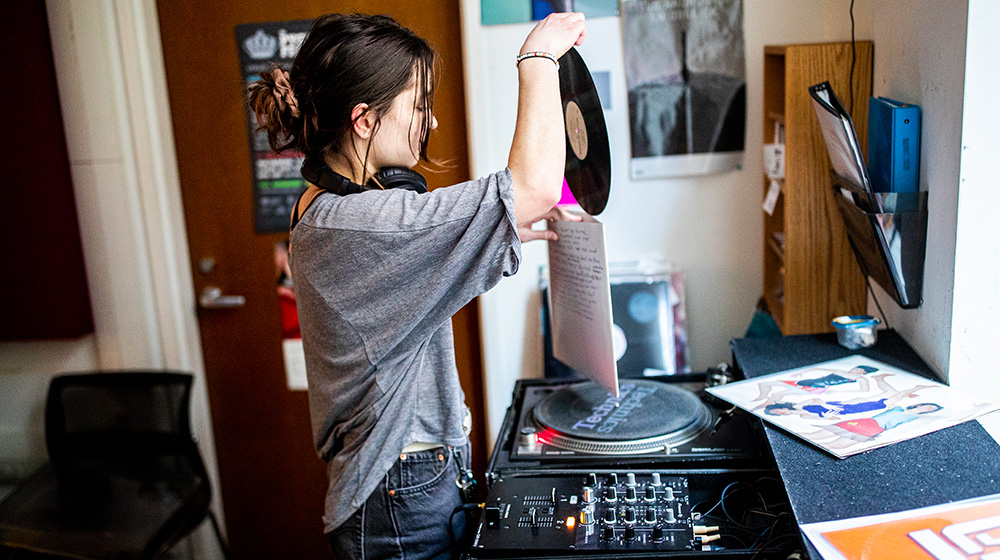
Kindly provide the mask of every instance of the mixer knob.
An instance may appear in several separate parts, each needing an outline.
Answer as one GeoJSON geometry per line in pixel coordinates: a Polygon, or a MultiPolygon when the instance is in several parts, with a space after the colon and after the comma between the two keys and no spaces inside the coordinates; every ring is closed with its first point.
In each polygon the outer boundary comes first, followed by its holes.
{"type": "Polygon", "coordinates": [[[661,475],[658,473],[653,473],[652,476],[652,483],[651,481],[652,486],[657,487],[661,486],[661,475]]]}
{"type": "Polygon", "coordinates": [[[655,488],[651,486],[647,486],[645,489],[645,495],[644,500],[650,502],[655,501],[656,497],[655,488]]]}
{"type": "Polygon", "coordinates": [[[627,541],[634,541],[636,538],[636,533],[635,529],[632,525],[628,525],[625,529],[624,534],[624,539],[627,541]]]}
{"type": "Polygon", "coordinates": [[[617,502],[617,493],[616,488],[612,487],[606,488],[605,497],[605,502],[617,502]]]}
{"type": "Polygon", "coordinates": [[[664,498],[669,501],[675,500],[674,496],[674,492],[672,487],[668,486],[666,486],[664,493],[664,498]]]}
{"type": "Polygon", "coordinates": [[[583,525],[593,525],[595,522],[594,511],[592,507],[587,506],[582,509],[580,518],[583,525]]]}
{"type": "Polygon", "coordinates": [[[609,525],[615,524],[617,520],[616,517],[616,511],[613,507],[606,510],[604,522],[609,525]]]}
{"type": "Polygon", "coordinates": [[[591,487],[596,487],[598,483],[597,479],[597,475],[594,473],[589,473],[587,479],[587,485],[591,487]]]}
{"type": "Polygon", "coordinates": [[[625,510],[624,521],[627,524],[632,524],[636,523],[637,518],[635,508],[628,508],[625,510]]]}
{"type": "Polygon", "coordinates": [[[605,525],[602,529],[600,538],[605,541],[609,541],[614,540],[615,536],[614,528],[610,525],[605,525]]]}
{"type": "Polygon", "coordinates": [[[665,512],[664,517],[664,521],[667,523],[671,523],[671,524],[676,522],[676,520],[674,512],[672,509],[667,509],[665,512]]]}
{"type": "Polygon", "coordinates": [[[616,485],[618,482],[618,478],[616,473],[611,473],[608,475],[607,484],[610,486],[616,485]]]}
{"type": "Polygon", "coordinates": [[[636,479],[635,474],[630,472],[631,473],[627,473],[626,477],[627,481],[626,484],[629,486],[635,486],[636,484],[636,479]]]}
{"type": "Polygon", "coordinates": [[[665,533],[664,529],[662,525],[657,525],[653,527],[652,536],[652,540],[655,542],[662,542],[665,538],[665,533]]]}
{"type": "Polygon", "coordinates": [[[594,489],[588,486],[584,486],[582,489],[582,498],[584,503],[595,503],[594,489]]]}
{"type": "Polygon", "coordinates": [[[645,522],[650,525],[656,524],[656,511],[652,508],[647,508],[646,513],[645,522]]]}
{"type": "Polygon", "coordinates": [[[625,502],[634,502],[637,498],[637,494],[635,486],[628,486],[626,489],[625,502]]]}

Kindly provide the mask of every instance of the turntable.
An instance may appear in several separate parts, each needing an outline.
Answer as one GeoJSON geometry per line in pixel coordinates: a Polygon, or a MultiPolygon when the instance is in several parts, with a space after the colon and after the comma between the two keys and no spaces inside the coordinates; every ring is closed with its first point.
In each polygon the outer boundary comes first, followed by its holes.
{"type": "Polygon", "coordinates": [[[554,559],[582,553],[592,560],[632,557],[716,558],[715,553],[736,559],[785,558],[800,545],[789,519],[784,491],[763,442],[759,420],[741,411],[731,411],[702,391],[705,379],[694,374],[679,382],[674,375],[659,379],[622,379],[618,399],[591,381],[517,380],[513,397],[486,473],[487,492],[466,560],[505,559],[554,559]]]}
{"type": "MultiPolygon", "coordinates": [[[[757,459],[761,456],[762,442],[759,424],[753,417],[740,410],[731,411],[702,391],[705,382],[695,375],[686,377],[684,382],[659,380],[655,378],[621,380],[618,399],[593,382],[575,381],[520,380],[516,382],[512,403],[497,441],[497,446],[489,468],[490,472],[537,466],[561,466],[627,463],[631,464],[697,462],[757,459]]],[[[672,381],[674,376],[661,376],[672,381]]]]}

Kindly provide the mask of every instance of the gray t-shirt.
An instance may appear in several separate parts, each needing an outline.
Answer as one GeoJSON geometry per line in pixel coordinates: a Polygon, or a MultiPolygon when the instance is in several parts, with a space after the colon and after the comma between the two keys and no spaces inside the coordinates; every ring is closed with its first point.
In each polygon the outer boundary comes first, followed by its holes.
{"type": "Polygon", "coordinates": [[[372,493],[405,446],[415,441],[460,446],[467,441],[462,428],[464,400],[455,364],[451,317],[463,306],[517,270],[521,255],[516,226],[510,170],[506,169],[487,177],[421,194],[401,189],[370,191],[343,197],[329,194],[318,197],[292,231],[290,260],[305,353],[314,441],[320,456],[328,463],[329,486],[324,515],[325,531],[332,531],[349,518],[372,493]]]}

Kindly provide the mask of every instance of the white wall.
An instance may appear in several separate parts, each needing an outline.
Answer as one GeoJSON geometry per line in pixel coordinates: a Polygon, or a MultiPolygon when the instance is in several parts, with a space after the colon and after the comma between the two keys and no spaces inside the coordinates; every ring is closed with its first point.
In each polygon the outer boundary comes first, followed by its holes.
{"type": "MultiPolygon", "coordinates": [[[[954,387],[1000,402],[1000,377],[995,374],[999,356],[996,340],[1000,340],[1000,236],[993,230],[995,209],[1000,207],[1000,193],[995,186],[998,169],[996,147],[1000,142],[1000,117],[994,105],[1000,81],[995,68],[1000,55],[996,24],[1000,17],[1000,4],[990,0],[940,2],[933,0],[885,0],[874,4],[875,36],[874,94],[921,105],[922,119],[920,189],[928,192],[928,222],[922,305],[915,310],[903,310],[876,284],[874,289],[889,322],[926,361],[954,387]]],[[[1000,414],[993,414],[980,421],[996,438],[1000,438],[1000,414]]]]}
{"type": "MultiPolygon", "coordinates": [[[[92,370],[97,366],[97,353],[93,335],[74,340],[35,342],[8,342],[0,344],[0,394],[3,405],[0,409],[0,471],[13,480],[25,477],[47,459],[44,435],[44,409],[49,380],[55,373],[92,370]]],[[[5,490],[0,488],[0,499],[5,490]]]]}
{"type": "MultiPolygon", "coordinates": [[[[960,177],[959,184],[951,348],[949,374],[951,385],[1000,402],[1000,376],[997,372],[1000,361],[1000,273],[1000,235],[996,232],[997,210],[1000,206],[1000,191],[997,187],[997,178],[1000,174],[1000,161],[997,157],[997,148],[1000,144],[1000,112],[996,107],[996,94],[1000,89],[1000,73],[996,71],[1000,50],[996,25],[1000,18],[1000,4],[992,0],[969,0],[969,9],[960,177]]],[[[1000,441],[1000,412],[980,421],[1000,441]]]]}
{"type": "MultiPolygon", "coordinates": [[[[609,261],[626,261],[659,254],[685,273],[690,354],[693,369],[703,369],[731,359],[727,341],[745,334],[762,289],[762,160],[762,51],[765,44],[850,40],[849,0],[810,1],[808,10],[800,0],[746,0],[744,6],[747,70],[748,113],[744,165],[740,171],[706,177],[633,181],[628,176],[629,150],[626,89],[618,18],[597,18],[589,21],[587,39],[579,49],[591,72],[610,71],[612,76],[611,109],[605,112],[611,146],[612,184],[608,207],[598,218],[605,223],[609,261]]],[[[516,114],[517,76],[513,60],[532,24],[481,26],[479,0],[462,0],[472,173],[479,177],[505,165],[516,114]]],[[[545,262],[545,244],[538,242],[525,246],[521,271],[481,298],[489,432],[495,438],[516,378],[542,376],[542,349],[538,321],[537,269],[545,262]]],[[[856,39],[872,39],[871,1],[855,3],[856,39]]]]}
{"type": "Polygon", "coordinates": [[[947,375],[952,337],[952,287],[955,276],[955,249],[962,134],[963,94],[965,75],[967,1],[907,0],[886,0],[875,3],[873,17],[878,23],[874,30],[875,45],[873,94],[920,105],[922,109],[920,188],[928,192],[928,220],[922,306],[913,310],[902,310],[876,283],[874,289],[890,324],[917,350],[933,369],[947,375]]]}

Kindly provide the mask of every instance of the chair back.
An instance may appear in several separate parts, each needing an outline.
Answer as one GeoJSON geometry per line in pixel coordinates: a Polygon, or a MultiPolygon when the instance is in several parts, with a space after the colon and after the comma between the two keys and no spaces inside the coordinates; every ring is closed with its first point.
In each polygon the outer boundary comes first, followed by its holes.
{"type": "MultiPolygon", "coordinates": [[[[106,471],[112,464],[124,469],[129,465],[146,470],[154,459],[182,457],[192,462],[189,467],[202,475],[204,467],[192,436],[189,417],[192,376],[185,373],[132,371],[127,372],[58,375],[50,383],[46,406],[46,442],[51,461],[57,471],[77,470],[88,465],[106,471]]],[[[160,464],[165,470],[176,465],[160,464]]]]}

